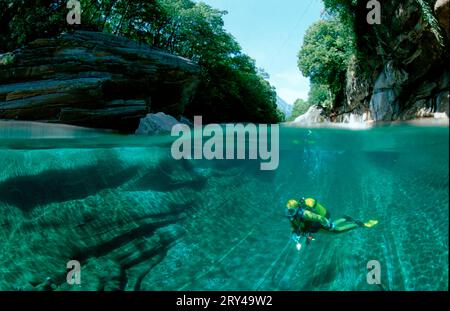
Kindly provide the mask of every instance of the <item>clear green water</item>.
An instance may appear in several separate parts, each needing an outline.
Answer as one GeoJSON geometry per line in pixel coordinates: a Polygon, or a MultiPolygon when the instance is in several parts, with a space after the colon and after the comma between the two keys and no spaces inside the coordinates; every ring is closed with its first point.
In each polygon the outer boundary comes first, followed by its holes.
{"type": "Polygon", "coordinates": [[[449,136],[448,128],[435,128],[396,126],[361,131],[281,128],[280,165],[276,171],[259,171],[259,161],[173,161],[170,155],[171,137],[128,137],[90,132],[50,135],[44,130],[24,131],[4,128],[0,130],[0,273],[0,290],[29,289],[51,276],[62,290],[76,289],[89,290],[107,289],[110,283],[124,290],[409,290],[448,290],[449,136]],[[346,214],[361,219],[378,219],[379,225],[371,229],[360,229],[338,235],[316,233],[316,242],[298,252],[291,240],[289,224],[282,214],[286,200],[300,196],[312,196],[330,210],[333,219],[346,214]],[[70,259],[82,260],[82,285],[74,289],[64,284],[65,264],[70,259]],[[380,261],[382,287],[366,283],[368,260],[380,261]],[[174,232],[168,245],[163,238],[155,242],[155,231],[144,229],[150,222],[174,232]]]}

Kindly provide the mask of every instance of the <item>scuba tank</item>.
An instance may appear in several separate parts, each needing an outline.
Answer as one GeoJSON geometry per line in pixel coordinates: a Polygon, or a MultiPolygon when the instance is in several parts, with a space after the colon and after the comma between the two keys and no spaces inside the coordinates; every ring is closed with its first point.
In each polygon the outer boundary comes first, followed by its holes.
{"type": "Polygon", "coordinates": [[[305,209],[310,211],[321,216],[328,218],[329,214],[326,208],[324,207],[314,199],[312,198],[302,198],[301,201],[302,202],[305,209]]]}

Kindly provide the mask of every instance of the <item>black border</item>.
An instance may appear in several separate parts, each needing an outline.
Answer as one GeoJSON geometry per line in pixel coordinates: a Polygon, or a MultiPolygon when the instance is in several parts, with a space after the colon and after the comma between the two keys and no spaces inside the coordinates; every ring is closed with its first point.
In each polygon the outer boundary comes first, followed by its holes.
{"type": "Polygon", "coordinates": [[[161,309],[168,310],[212,310],[237,309],[241,310],[252,309],[267,309],[284,310],[288,308],[296,310],[307,310],[311,308],[322,310],[330,308],[339,309],[368,309],[386,307],[390,308],[394,305],[398,305],[400,309],[410,307],[414,309],[419,308],[429,308],[435,310],[441,307],[450,305],[448,291],[434,292],[303,292],[273,292],[265,291],[257,292],[191,291],[182,291],[178,292],[170,291],[150,292],[0,292],[0,310],[10,310],[24,306],[29,306],[34,309],[42,307],[53,307],[83,311],[88,308],[123,308],[127,311],[136,309],[145,310],[161,309]],[[273,296],[272,306],[251,306],[247,305],[231,306],[221,306],[220,303],[212,304],[206,309],[200,307],[176,306],[177,298],[185,296],[190,297],[207,297],[219,301],[221,296],[273,296]]]}

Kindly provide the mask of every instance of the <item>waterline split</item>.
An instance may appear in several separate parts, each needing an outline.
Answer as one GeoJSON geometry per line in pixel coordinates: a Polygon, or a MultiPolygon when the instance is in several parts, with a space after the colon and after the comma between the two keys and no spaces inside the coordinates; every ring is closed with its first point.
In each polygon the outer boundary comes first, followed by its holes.
{"type": "Polygon", "coordinates": [[[176,160],[185,159],[190,159],[199,160],[203,159],[210,160],[232,160],[237,159],[242,160],[247,159],[247,154],[249,160],[261,159],[260,170],[274,170],[278,168],[279,162],[279,124],[274,124],[270,125],[264,124],[227,124],[223,125],[215,124],[209,124],[203,127],[202,116],[194,116],[193,132],[189,126],[182,124],[178,124],[172,127],[171,136],[178,137],[172,145],[171,150],[172,157],[176,160]],[[203,138],[208,138],[204,143],[203,138]]]}

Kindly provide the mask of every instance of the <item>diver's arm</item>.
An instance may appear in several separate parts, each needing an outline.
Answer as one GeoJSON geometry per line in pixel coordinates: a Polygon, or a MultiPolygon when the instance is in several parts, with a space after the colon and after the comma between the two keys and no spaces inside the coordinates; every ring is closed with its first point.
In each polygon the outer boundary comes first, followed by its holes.
{"type": "Polygon", "coordinates": [[[330,226],[330,221],[326,218],[320,215],[319,215],[307,210],[305,210],[303,216],[304,219],[308,221],[314,222],[318,222],[324,227],[329,228],[330,226]]]}
{"type": "Polygon", "coordinates": [[[294,235],[298,235],[300,234],[300,230],[299,227],[292,222],[291,223],[291,227],[293,236],[294,235]]]}

